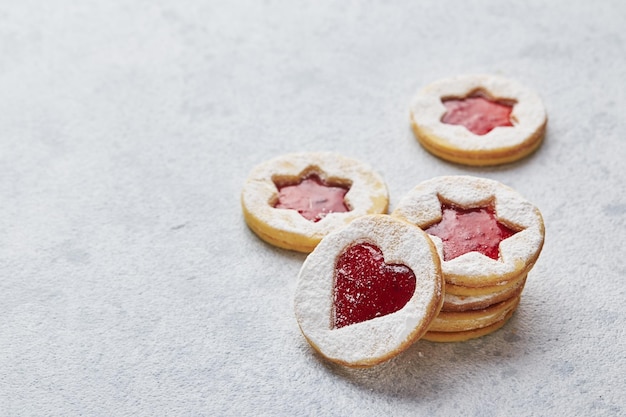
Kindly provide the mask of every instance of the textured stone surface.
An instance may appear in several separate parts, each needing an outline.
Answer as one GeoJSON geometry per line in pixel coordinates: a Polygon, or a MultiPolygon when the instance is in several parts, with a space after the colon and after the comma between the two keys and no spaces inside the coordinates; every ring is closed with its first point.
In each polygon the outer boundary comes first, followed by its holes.
{"type": "Polygon", "coordinates": [[[443,2],[317,2],[83,1],[2,1],[0,13],[0,414],[9,416],[60,415],[340,415],[344,416],[421,415],[626,415],[623,385],[626,372],[625,300],[626,152],[626,63],[625,4],[619,1],[443,2]],[[267,246],[246,228],[240,212],[239,192],[252,166],[284,152],[333,150],[373,165],[388,182],[392,208],[418,182],[439,175],[468,174],[496,179],[516,189],[541,209],[546,223],[546,246],[529,278],[518,312],[501,331],[478,340],[452,344],[419,342],[398,358],[370,370],[347,370],[324,363],[311,350],[296,326],[292,303],[295,280],[304,256],[267,246]],[[467,73],[494,73],[519,80],[541,94],[549,113],[548,137],[537,153],[519,163],[493,168],[469,168],[444,162],[423,151],[409,129],[408,106],[414,92],[437,78],[467,73]]]}

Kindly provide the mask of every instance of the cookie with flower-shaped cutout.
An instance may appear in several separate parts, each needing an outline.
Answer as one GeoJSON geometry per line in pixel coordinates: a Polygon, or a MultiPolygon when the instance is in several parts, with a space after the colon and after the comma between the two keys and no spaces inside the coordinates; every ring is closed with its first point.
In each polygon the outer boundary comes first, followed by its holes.
{"type": "Polygon", "coordinates": [[[425,333],[441,308],[444,291],[444,281],[441,274],[439,259],[433,244],[422,230],[389,215],[368,215],[355,220],[347,226],[326,236],[307,258],[300,271],[294,302],[295,314],[302,333],[313,348],[329,360],[349,367],[364,367],[376,365],[399,354],[425,333]]]}
{"type": "Polygon", "coordinates": [[[510,187],[494,180],[469,176],[443,176],[422,182],[407,194],[400,202],[392,214],[426,231],[435,244],[442,261],[442,269],[446,282],[460,288],[490,287],[490,294],[500,286],[508,285],[512,281],[522,279],[534,265],[542,249],[544,240],[544,223],[540,212],[535,206],[510,187]]]}
{"type": "Polygon", "coordinates": [[[252,231],[265,241],[276,246],[302,252],[311,252],[322,238],[332,231],[344,226],[362,215],[386,213],[388,205],[388,191],[382,177],[367,165],[357,160],[329,152],[312,152],[288,154],[274,158],[255,167],[246,181],[241,196],[241,202],[245,220],[252,231]]]}
{"type": "Polygon", "coordinates": [[[411,105],[411,122],[415,135],[424,148],[438,157],[453,162],[470,165],[494,165],[512,162],[527,156],[539,147],[544,138],[547,120],[546,111],[541,99],[535,92],[514,80],[492,75],[465,75],[438,80],[426,86],[414,98],[411,105]]]}

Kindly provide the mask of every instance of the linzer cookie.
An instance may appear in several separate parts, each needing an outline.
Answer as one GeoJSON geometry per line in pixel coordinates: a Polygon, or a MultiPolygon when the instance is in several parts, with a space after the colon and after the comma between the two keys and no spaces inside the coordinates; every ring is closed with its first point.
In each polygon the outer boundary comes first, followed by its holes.
{"type": "Polygon", "coordinates": [[[355,220],[346,227],[326,236],[304,262],[299,275],[294,304],[297,321],[303,334],[312,347],[328,360],[351,367],[366,367],[380,363],[397,355],[426,333],[441,308],[444,290],[439,258],[431,241],[423,231],[405,222],[387,215],[368,215],[355,220]]]}
{"type": "Polygon", "coordinates": [[[324,236],[363,215],[385,213],[388,206],[388,191],[383,179],[366,164],[334,153],[319,152],[288,154],[275,158],[259,165],[252,170],[244,186],[241,197],[241,202],[245,220],[250,228],[262,239],[275,246],[302,252],[311,252],[324,236]]]}
{"type": "Polygon", "coordinates": [[[432,324],[428,331],[439,332],[455,332],[473,330],[489,326],[504,319],[508,312],[515,310],[520,300],[520,295],[478,310],[457,311],[453,312],[441,311],[432,324]]]}
{"type": "Polygon", "coordinates": [[[504,326],[516,310],[512,309],[505,315],[503,319],[487,326],[469,330],[452,332],[444,332],[428,331],[421,339],[426,340],[433,342],[460,342],[485,336],[494,332],[504,326]]]}
{"type": "Polygon", "coordinates": [[[425,337],[429,340],[446,341],[456,341],[480,336],[489,333],[478,329],[498,329],[517,307],[525,284],[527,275],[534,265],[542,249],[544,238],[544,224],[539,210],[514,190],[496,181],[468,176],[446,176],[432,179],[419,184],[402,199],[392,215],[400,218],[425,230],[435,244],[442,263],[442,271],[447,286],[441,313],[425,337]],[[446,336],[439,333],[455,333],[446,336]]]}
{"type": "Polygon", "coordinates": [[[474,310],[483,309],[500,302],[520,295],[525,285],[526,276],[522,276],[521,279],[512,281],[512,285],[503,285],[504,288],[497,288],[488,293],[480,295],[458,295],[448,292],[447,287],[442,310],[450,312],[474,310]]]}
{"type": "Polygon", "coordinates": [[[415,135],[424,148],[438,157],[453,162],[470,165],[493,165],[507,163],[523,158],[538,148],[544,137],[547,120],[545,108],[539,96],[531,90],[515,81],[492,75],[469,75],[444,79],[431,83],[418,93],[411,104],[411,121],[415,135]]]}
{"type": "Polygon", "coordinates": [[[425,230],[436,245],[442,261],[442,269],[447,282],[462,287],[487,287],[504,285],[510,281],[525,276],[534,264],[542,248],[544,239],[544,228],[542,216],[537,208],[512,189],[494,180],[467,176],[443,176],[422,182],[402,198],[392,214],[425,230]]]}

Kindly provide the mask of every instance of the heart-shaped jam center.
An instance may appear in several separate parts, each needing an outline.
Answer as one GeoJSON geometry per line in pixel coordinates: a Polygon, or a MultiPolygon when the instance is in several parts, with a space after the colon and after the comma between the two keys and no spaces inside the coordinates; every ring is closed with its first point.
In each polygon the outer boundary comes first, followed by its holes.
{"type": "Polygon", "coordinates": [[[410,268],[402,264],[386,264],[381,250],[376,246],[370,243],[356,243],[345,248],[338,258],[335,267],[334,310],[332,321],[333,328],[339,328],[390,314],[399,310],[406,305],[415,292],[416,282],[415,274],[410,268]]]}
{"type": "Polygon", "coordinates": [[[343,200],[350,188],[346,186],[339,186],[328,184],[321,179],[317,174],[311,174],[294,184],[276,184],[279,191],[277,201],[274,207],[281,209],[291,209],[295,210],[308,220],[317,222],[330,213],[347,212],[350,210],[343,200]]]}
{"type": "Polygon", "coordinates": [[[513,107],[505,103],[491,100],[481,95],[475,95],[462,99],[446,99],[442,101],[447,110],[442,119],[442,123],[464,126],[473,133],[477,135],[484,135],[488,133],[496,127],[505,126],[514,126],[511,122],[511,115],[513,107]]]}
{"type": "Polygon", "coordinates": [[[516,231],[499,222],[495,215],[495,211],[492,206],[465,209],[448,204],[442,204],[442,220],[426,229],[426,233],[442,238],[443,244],[444,261],[448,261],[469,252],[476,251],[496,260],[499,258],[499,245],[501,241],[513,235],[516,231]]]}

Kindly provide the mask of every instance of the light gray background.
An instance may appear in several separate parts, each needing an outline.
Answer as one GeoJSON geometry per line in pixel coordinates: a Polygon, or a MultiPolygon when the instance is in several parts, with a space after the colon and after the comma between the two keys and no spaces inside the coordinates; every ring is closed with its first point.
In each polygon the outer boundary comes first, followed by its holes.
{"type": "Polygon", "coordinates": [[[311,2],[239,1],[3,1],[0,11],[0,416],[134,415],[187,416],[299,415],[384,416],[422,415],[507,416],[613,416],[626,414],[625,258],[626,180],[626,2],[617,1],[524,1],[516,4],[496,1],[311,2]],[[313,353],[299,332],[291,307],[296,278],[304,256],[265,245],[245,226],[239,205],[239,192],[252,166],[284,152],[331,150],[369,163],[387,180],[392,206],[418,182],[438,175],[467,174],[497,179],[518,190],[543,211],[547,230],[545,247],[529,279],[518,312],[501,331],[478,340],[456,344],[417,343],[396,359],[370,370],[349,370],[326,363],[313,353]],[[548,135],[540,151],[520,162],[496,168],[470,168],[441,161],[420,148],[409,128],[407,108],[413,94],[427,83],[443,77],[471,73],[494,73],[519,80],[542,95],[549,113],[548,135]]]}

